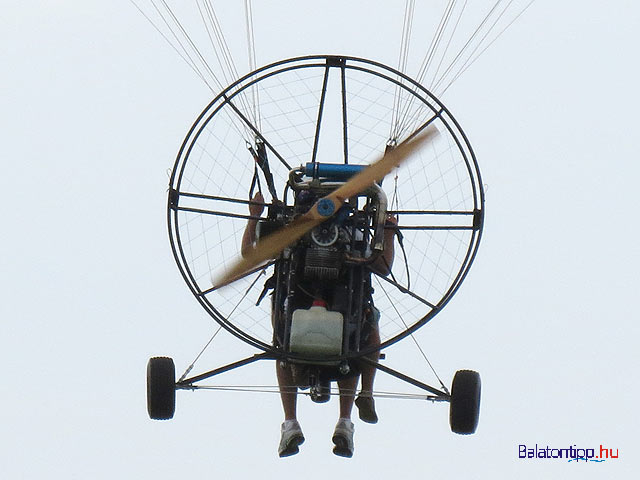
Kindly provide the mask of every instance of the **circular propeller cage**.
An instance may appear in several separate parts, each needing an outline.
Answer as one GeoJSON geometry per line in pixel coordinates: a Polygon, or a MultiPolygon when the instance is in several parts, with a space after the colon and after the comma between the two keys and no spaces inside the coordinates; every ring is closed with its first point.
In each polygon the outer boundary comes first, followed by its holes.
{"type": "Polygon", "coordinates": [[[372,273],[373,299],[381,314],[379,325],[382,349],[401,339],[431,320],[456,293],[474,260],[481,236],[484,211],[484,198],[479,169],[467,137],[444,105],[423,87],[400,72],[379,63],[358,58],[331,56],[309,56],[280,61],[247,74],[220,93],[196,119],[180,150],[171,175],[168,208],[168,226],[173,253],[186,284],[210,316],[235,336],[264,351],[274,351],[269,296],[256,305],[266,279],[270,277],[274,267],[261,268],[223,288],[212,289],[213,281],[225,273],[239,255],[249,212],[247,199],[257,171],[266,204],[273,201],[249,148],[264,143],[277,195],[282,201],[290,169],[312,162],[365,165],[377,160],[386,150],[428,125],[433,125],[441,132],[429,145],[410,156],[381,182],[388,199],[388,210],[397,214],[405,254],[396,239],[392,276],[382,277],[372,273]]]}

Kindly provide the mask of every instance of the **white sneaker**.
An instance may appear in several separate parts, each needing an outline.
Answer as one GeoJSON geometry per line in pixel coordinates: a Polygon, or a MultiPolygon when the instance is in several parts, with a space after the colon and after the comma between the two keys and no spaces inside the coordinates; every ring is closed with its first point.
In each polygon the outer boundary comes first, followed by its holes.
{"type": "Polygon", "coordinates": [[[278,451],[280,457],[284,457],[296,454],[300,451],[298,447],[305,441],[300,425],[297,420],[285,420],[281,426],[281,438],[278,451]]]}
{"type": "Polygon", "coordinates": [[[348,457],[348,458],[352,457],[354,449],[353,434],[354,436],[354,424],[348,418],[340,418],[337,423],[333,435],[332,440],[335,446],[333,450],[333,453],[339,456],[348,457]]]}

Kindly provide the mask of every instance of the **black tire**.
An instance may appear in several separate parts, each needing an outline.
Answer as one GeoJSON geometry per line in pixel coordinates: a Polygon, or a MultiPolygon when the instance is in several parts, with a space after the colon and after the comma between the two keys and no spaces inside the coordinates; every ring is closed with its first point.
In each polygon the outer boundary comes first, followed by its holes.
{"type": "Polygon", "coordinates": [[[148,413],[151,419],[160,420],[172,419],[175,411],[175,366],[173,360],[167,357],[154,357],[149,360],[147,367],[147,407],[148,413]]]}
{"type": "Polygon", "coordinates": [[[473,434],[476,430],[478,424],[481,390],[481,383],[480,376],[477,372],[469,370],[459,370],[455,375],[452,384],[450,408],[450,425],[452,432],[464,435],[473,434]]]}

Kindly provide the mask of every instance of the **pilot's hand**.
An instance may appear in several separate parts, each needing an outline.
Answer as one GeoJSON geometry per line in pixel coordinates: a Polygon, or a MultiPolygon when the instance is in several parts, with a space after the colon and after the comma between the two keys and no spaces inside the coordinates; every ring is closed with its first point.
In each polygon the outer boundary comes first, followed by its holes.
{"type": "MultiPolygon", "coordinates": [[[[249,211],[251,216],[260,216],[262,213],[264,209],[264,205],[254,205],[250,204],[249,207],[249,211]]],[[[258,191],[251,200],[251,201],[259,203],[264,203],[264,199],[262,194],[258,191]]]]}
{"type": "MultiPolygon", "coordinates": [[[[386,221],[385,222],[385,226],[396,226],[398,222],[396,216],[394,215],[387,215],[386,221]]],[[[396,229],[392,228],[387,228],[383,231],[387,239],[393,236],[397,231],[396,229]]]]}

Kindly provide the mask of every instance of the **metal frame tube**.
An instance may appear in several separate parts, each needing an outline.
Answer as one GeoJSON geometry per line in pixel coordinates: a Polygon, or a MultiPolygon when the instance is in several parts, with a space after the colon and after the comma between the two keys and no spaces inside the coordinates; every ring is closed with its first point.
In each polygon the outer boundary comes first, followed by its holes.
{"type": "Polygon", "coordinates": [[[451,396],[445,392],[437,389],[395,370],[394,370],[366,357],[360,357],[357,361],[365,363],[373,367],[408,383],[431,393],[447,401],[450,401],[451,396]]]}
{"type": "Polygon", "coordinates": [[[273,360],[279,358],[275,355],[266,351],[265,353],[255,354],[250,357],[243,359],[196,376],[185,379],[180,382],[176,383],[176,389],[188,389],[192,387],[194,383],[210,378],[217,375],[255,362],[259,360],[266,359],[273,360]]]}

